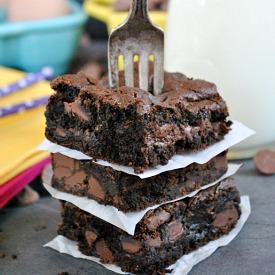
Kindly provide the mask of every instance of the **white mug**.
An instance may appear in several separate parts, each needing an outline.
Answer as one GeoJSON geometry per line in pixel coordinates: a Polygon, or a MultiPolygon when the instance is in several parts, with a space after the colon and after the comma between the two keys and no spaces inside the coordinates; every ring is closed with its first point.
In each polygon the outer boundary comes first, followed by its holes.
{"type": "Polygon", "coordinates": [[[166,39],[165,68],[169,71],[180,71],[189,76],[202,78],[217,84],[220,93],[226,101],[229,107],[229,111],[232,119],[240,121],[256,131],[256,135],[245,141],[234,149],[241,151],[241,157],[251,156],[257,148],[275,144],[275,0],[170,0],[166,39]]]}

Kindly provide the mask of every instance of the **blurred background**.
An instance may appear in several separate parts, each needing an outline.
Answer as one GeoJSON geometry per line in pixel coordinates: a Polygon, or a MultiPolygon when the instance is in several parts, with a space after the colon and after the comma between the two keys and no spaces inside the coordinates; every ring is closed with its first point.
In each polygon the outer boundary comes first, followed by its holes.
{"type": "MultiPolygon", "coordinates": [[[[0,207],[3,207],[15,196],[11,203],[28,204],[38,200],[39,194],[43,194],[40,188],[40,173],[50,161],[48,153],[37,151],[36,147],[43,141],[45,121],[43,113],[48,98],[51,92],[48,81],[58,75],[66,73],[75,73],[82,70],[97,80],[107,73],[107,44],[108,36],[112,29],[123,21],[127,15],[132,0],[0,0],[0,157],[0,207]],[[31,182],[33,189],[24,187],[31,182]]],[[[166,31],[165,68],[170,71],[179,71],[189,76],[206,79],[216,83],[219,91],[228,103],[232,119],[238,120],[255,130],[257,134],[232,150],[230,158],[251,158],[259,148],[275,148],[275,94],[272,80],[275,68],[275,16],[275,0],[266,0],[264,5],[258,0],[149,0],[150,17],[154,23],[166,31]]]]}

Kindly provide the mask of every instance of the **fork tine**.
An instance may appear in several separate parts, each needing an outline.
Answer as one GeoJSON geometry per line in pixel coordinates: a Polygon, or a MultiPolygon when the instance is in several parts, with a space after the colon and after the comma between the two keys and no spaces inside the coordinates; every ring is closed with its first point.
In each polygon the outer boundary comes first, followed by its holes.
{"type": "Polygon", "coordinates": [[[118,64],[118,57],[117,53],[115,53],[112,49],[112,47],[110,47],[109,51],[108,62],[108,66],[109,82],[110,82],[109,84],[111,88],[118,87],[119,81],[118,64]]]}
{"type": "Polygon", "coordinates": [[[125,85],[131,87],[135,86],[134,85],[134,78],[133,61],[133,54],[131,52],[127,52],[124,56],[125,74],[125,85]]]}
{"type": "Polygon", "coordinates": [[[164,76],[163,78],[164,72],[163,66],[164,62],[164,59],[163,52],[159,53],[160,52],[156,52],[155,54],[154,52],[154,95],[157,95],[161,93],[164,83],[164,76]]]}
{"type": "Polygon", "coordinates": [[[144,90],[147,91],[148,89],[148,58],[149,58],[147,54],[146,53],[142,53],[139,57],[139,88],[144,90]]]}

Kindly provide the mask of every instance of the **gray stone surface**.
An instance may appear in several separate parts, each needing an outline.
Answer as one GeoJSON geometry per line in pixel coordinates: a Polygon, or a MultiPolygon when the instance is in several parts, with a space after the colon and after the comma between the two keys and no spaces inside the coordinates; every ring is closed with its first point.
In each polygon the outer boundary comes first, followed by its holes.
{"type": "MultiPolygon", "coordinates": [[[[43,244],[49,241],[55,236],[57,226],[60,221],[59,212],[59,206],[58,202],[50,198],[42,198],[40,202],[32,206],[26,207],[5,209],[0,211],[0,275],[27,275],[31,274],[40,275],[56,275],[61,272],[69,272],[70,275],[94,275],[110,275],[115,273],[107,271],[99,265],[85,260],[75,259],[64,254],[60,254],[48,248],[42,248],[43,244]],[[17,259],[12,259],[12,255],[17,255],[17,259]],[[1,254],[5,252],[5,257],[1,254]]],[[[251,197],[252,213],[246,225],[237,238],[230,243],[227,247],[220,248],[210,257],[195,267],[190,273],[191,275],[234,274],[275,274],[275,176],[269,177],[265,177],[258,174],[255,170],[251,162],[247,161],[236,177],[241,194],[247,194],[251,197]]]]}

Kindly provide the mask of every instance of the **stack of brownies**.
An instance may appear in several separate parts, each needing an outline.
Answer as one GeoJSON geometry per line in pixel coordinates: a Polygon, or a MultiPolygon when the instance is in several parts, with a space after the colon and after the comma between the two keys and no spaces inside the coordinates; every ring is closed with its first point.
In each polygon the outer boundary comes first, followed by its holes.
{"type": "Polygon", "coordinates": [[[194,196],[163,204],[168,201],[175,200],[218,180],[229,169],[225,152],[215,156],[205,164],[193,163],[186,167],[161,173],[151,177],[142,179],[140,175],[148,169],[165,165],[177,154],[183,154],[206,149],[211,145],[222,140],[230,130],[231,123],[228,119],[228,112],[226,104],[219,94],[214,84],[201,80],[190,79],[180,73],[165,73],[165,82],[163,92],[155,97],[151,92],[152,86],[148,92],[137,88],[121,87],[117,89],[109,89],[105,78],[98,82],[80,73],[75,75],[67,75],[56,78],[51,84],[56,93],[51,97],[46,112],[47,123],[46,132],[47,139],[56,144],[79,151],[93,158],[93,160],[77,160],[58,153],[52,154],[53,162],[53,171],[52,186],[56,189],[78,196],[87,197],[103,205],[111,205],[124,212],[136,212],[161,203],[156,209],[148,211],[136,227],[134,236],[115,226],[101,219],[101,212],[95,216],[82,210],[68,202],[62,201],[62,223],[58,230],[59,234],[77,242],[81,253],[100,258],[103,263],[112,263],[120,267],[123,271],[138,274],[164,274],[167,267],[174,263],[182,256],[231,231],[240,216],[240,196],[232,178],[226,178],[215,185],[199,192],[194,196]],[[97,163],[96,160],[103,160],[121,167],[126,166],[133,168],[136,174],[129,174],[97,163]]]}

